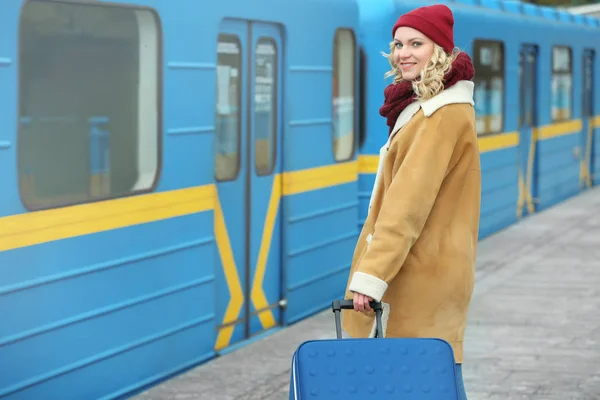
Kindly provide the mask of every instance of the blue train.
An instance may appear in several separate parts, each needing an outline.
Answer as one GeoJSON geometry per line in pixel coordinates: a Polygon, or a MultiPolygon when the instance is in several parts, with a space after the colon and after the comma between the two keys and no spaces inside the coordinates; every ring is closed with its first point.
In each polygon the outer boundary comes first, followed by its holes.
{"type": "MultiPolygon", "coordinates": [[[[0,364],[0,398],[21,399],[52,398],[118,399],[322,310],[343,294],[355,241],[364,218],[378,160],[376,154],[387,136],[387,126],[379,115],[388,64],[379,52],[389,50],[390,28],[400,14],[427,2],[383,0],[307,0],[283,3],[273,0],[212,2],[155,0],[91,1],[12,0],[0,4],[0,364]]],[[[446,1],[456,15],[455,44],[472,56],[476,69],[476,104],[483,173],[481,238],[600,182],[600,67],[600,25],[598,20],[509,0],[446,1]]]]}

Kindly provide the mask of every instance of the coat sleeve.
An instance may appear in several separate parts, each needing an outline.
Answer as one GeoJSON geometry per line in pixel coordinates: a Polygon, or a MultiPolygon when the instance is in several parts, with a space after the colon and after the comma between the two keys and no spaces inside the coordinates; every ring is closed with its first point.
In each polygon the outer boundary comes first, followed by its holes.
{"type": "Polygon", "coordinates": [[[397,152],[392,171],[393,175],[389,187],[384,195],[381,207],[368,248],[358,265],[349,286],[350,291],[366,295],[380,302],[390,281],[395,277],[404,263],[410,249],[418,238],[431,211],[449,167],[461,129],[457,126],[448,126],[448,122],[444,115],[445,107],[435,114],[423,120],[407,150],[403,160],[398,159],[402,156],[397,152]]]}

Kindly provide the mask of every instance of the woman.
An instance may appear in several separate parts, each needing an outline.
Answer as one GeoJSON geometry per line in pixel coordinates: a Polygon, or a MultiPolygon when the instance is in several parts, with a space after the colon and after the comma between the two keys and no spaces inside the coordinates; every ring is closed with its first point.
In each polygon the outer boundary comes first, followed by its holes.
{"type": "Polygon", "coordinates": [[[473,83],[474,69],[469,55],[454,50],[452,13],[447,6],[437,5],[416,9],[400,17],[392,31],[391,53],[388,57],[394,82],[385,89],[385,102],[380,111],[390,129],[387,143],[381,148],[379,165],[369,207],[369,212],[355,250],[346,293],[346,298],[354,298],[354,311],[344,311],[343,325],[345,333],[351,337],[366,337],[374,334],[374,314],[368,303],[373,300],[389,303],[389,316],[385,323],[386,337],[432,337],[445,339],[453,348],[460,383],[462,387],[463,340],[468,308],[472,294],[480,209],[480,165],[473,104],[473,83]]]}

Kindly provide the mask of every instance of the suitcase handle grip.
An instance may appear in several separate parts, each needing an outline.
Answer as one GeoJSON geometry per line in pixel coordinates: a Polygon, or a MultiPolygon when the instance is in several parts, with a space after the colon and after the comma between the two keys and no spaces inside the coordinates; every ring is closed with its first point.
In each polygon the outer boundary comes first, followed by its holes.
{"type": "MultiPolygon", "coordinates": [[[[346,309],[354,309],[354,303],[352,299],[346,299],[344,300],[336,300],[332,302],[332,310],[335,314],[336,330],[337,338],[340,339],[342,338],[341,318],[341,310],[346,309]]],[[[375,310],[376,316],[377,328],[376,333],[376,337],[382,337],[383,334],[382,321],[383,306],[381,302],[375,301],[370,302],[370,307],[375,310]]]]}

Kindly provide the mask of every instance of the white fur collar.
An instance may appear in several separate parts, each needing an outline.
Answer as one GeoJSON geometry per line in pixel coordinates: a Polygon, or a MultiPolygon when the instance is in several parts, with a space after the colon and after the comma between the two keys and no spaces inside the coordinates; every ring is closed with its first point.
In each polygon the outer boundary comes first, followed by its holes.
{"type": "Polygon", "coordinates": [[[425,116],[430,117],[440,108],[446,105],[464,103],[474,105],[473,97],[474,85],[472,81],[461,80],[449,88],[444,90],[440,93],[432,98],[425,101],[420,101],[412,103],[403,110],[397,119],[389,139],[397,132],[422,108],[425,116]]]}

